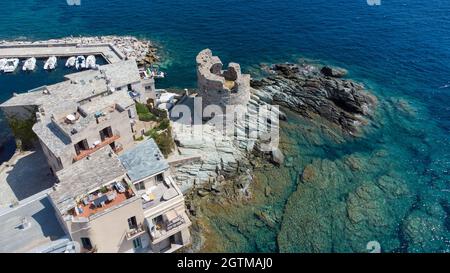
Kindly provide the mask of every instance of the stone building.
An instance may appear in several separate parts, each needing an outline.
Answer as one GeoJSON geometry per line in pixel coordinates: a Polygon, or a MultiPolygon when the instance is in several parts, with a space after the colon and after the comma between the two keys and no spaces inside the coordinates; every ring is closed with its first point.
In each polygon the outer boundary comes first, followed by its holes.
{"type": "Polygon", "coordinates": [[[190,243],[190,236],[189,229],[191,222],[187,216],[184,204],[184,197],[179,189],[170,176],[169,166],[154,141],[149,139],[118,156],[107,146],[92,154],[89,158],[85,158],[58,172],[57,177],[59,182],[49,195],[56,210],[59,221],[72,240],[79,243],[81,247],[81,252],[130,252],[169,253],[177,250],[190,243]]]}
{"type": "Polygon", "coordinates": [[[133,141],[133,126],[136,115],[135,101],[145,101],[149,98],[155,98],[154,86],[148,87],[149,81],[142,79],[135,61],[129,60],[101,66],[98,70],[88,70],[64,76],[65,81],[52,85],[40,87],[25,93],[15,95],[0,106],[8,119],[26,121],[35,119],[36,123],[32,127],[32,131],[36,134],[46,156],[51,169],[54,173],[85,157],[106,145],[110,145],[113,150],[117,152],[131,145],[133,141]]]}
{"type": "Polygon", "coordinates": [[[49,194],[49,201],[56,212],[57,219],[50,224],[63,228],[56,233],[62,238],[58,245],[66,245],[71,241],[79,242],[82,252],[174,252],[190,243],[189,227],[191,223],[186,213],[183,194],[171,177],[168,164],[155,142],[151,139],[137,143],[133,138],[137,116],[135,105],[136,101],[145,101],[149,98],[156,99],[153,79],[143,79],[134,60],[105,65],[95,70],[89,70],[64,76],[66,81],[56,84],[37,88],[26,93],[16,95],[0,106],[9,120],[33,122],[28,130],[36,135],[52,171],[58,180],[49,194]]]}
{"type": "Polygon", "coordinates": [[[227,105],[246,105],[250,99],[250,75],[241,73],[240,65],[236,63],[230,63],[227,70],[223,70],[223,65],[219,57],[213,56],[210,49],[204,49],[196,57],[197,66],[198,94],[202,97],[203,103],[203,109],[209,105],[218,105],[224,110],[227,105]]]}

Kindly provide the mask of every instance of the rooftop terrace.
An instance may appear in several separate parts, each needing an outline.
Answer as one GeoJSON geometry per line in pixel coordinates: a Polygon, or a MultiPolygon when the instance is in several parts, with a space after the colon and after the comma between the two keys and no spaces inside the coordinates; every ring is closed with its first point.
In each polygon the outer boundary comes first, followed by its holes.
{"type": "Polygon", "coordinates": [[[75,135],[81,132],[87,127],[95,122],[98,123],[111,119],[114,113],[121,113],[134,104],[134,102],[126,92],[122,91],[116,91],[109,94],[105,93],[105,94],[90,101],[87,101],[80,105],[68,105],[65,112],[59,111],[60,115],[53,114],[52,121],[56,123],[67,136],[75,135]]]}
{"type": "Polygon", "coordinates": [[[90,194],[81,200],[73,210],[72,208],[69,212],[72,216],[80,218],[88,218],[94,215],[102,212],[114,207],[135,196],[135,195],[132,189],[122,183],[123,188],[124,189],[120,191],[112,184],[106,186],[104,192],[100,190],[90,194]]]}
{"type": "Polygon", "coordinates": [[[54,191],[49,194],[51,196],[59,210],[63,214],[73,208],[77,205],[77,201],[102,187],[115,181],[118,182],[122,181],[125,176],[126,171],[110,147],[106,146],[89,156],[56,173],[59,181],[54,191]]]}

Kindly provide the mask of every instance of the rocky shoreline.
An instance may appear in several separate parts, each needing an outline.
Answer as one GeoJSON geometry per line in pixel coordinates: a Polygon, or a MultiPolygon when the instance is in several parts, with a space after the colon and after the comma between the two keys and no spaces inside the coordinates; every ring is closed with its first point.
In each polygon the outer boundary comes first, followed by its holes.
{"type": "Polygon", "coordinates": [[[294,111],[306,118],[313,119],[317,116],[319,116],[338,126],[344,132],[351,135],[358,134],[362,125],[366,125],[371,117],[377,102],[376,97],[371,94],[360,84],[350,80],[342,79],[346,74],[345,69],[335,68],[325,66],[320,69],[319,67],[306,64],[276,64],[269,67],[264,67],[269,76],[262,79],[252,81],[252,86],[255,90],[255,94],[263,101],[270,104],[277,104],[294,111]]]}
{"type": "MultiPolygon", "coordinates": [[[[244,205],[252,203],[254,199],[269,198],[274,194],[272,188],[278,186],[267,184],[263,187],[260,182],[255,180],[255,172],[264,172],[278,170],[280,166],[289,167],[292,163],[292,158],[288,157],[286,162],[273,160],[273,156],[269,157],[264,156],[255,149],[249,151],[235,142],[229,141],[214,143],[212,135],[207,134],[209,140],[197,145],[187,142],[185,137],[179,137],[183,147],[179,148],[187,154],[196,153],[202,154],[206,159],[196,163],[177,167],[174,177],[179,181],[192,181],[185,187],[187,207],[193,219],[194,226],[193,231],[194,242],[192,248],[186,251],[201,251],[218,250],[208,242],[216,240],[208,238],[216,236],[210,229],[208,216],[203,213],[244,205]],[[201,180],[202,175],[207,179],[201,180]],[[218,170],[217,165],[223,168],[218,170]]],[[[357,136],[363,126],[367,124],[371,118],[378,100],[361,85],[350,80],[342,79],[346,74],[345,70],[337,68],[290,64],[276,64],[270,67],[263,67],[270,76],[252,82],[252,104],[262,105],[267,104],[279,105],[293,111],[297,115],[308,120],[313,120],[316,126],[330,126],[329,130],[334,131],[338,130],[347,135],[357,136]],[[327,121],[327,123],[316,122],[317,119],[327,121]]],[[[280,218],[269,214],[263,210],[254,212],[257,222],[273,228],[281,223],[280,218]]],[[[289,125],[289,120],[285,114],[280,111],[280,119],[285,120],[289,125]]]]}

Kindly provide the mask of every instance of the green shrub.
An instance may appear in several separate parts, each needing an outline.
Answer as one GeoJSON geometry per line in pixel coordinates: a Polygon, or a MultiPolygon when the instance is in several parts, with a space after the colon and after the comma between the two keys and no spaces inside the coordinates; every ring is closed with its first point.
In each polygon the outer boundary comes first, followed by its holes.
{"type": "Polygon", "coordinates": [[[139,114],[143,114],[148,113],[150,112],[147,106],[148,105],[146,105],[142,103],[136,102],[135,106],[136,108],[137,113],[139,114]]]}
{"type": "Polygon", "coordinates": [[[149,112],[145,113],[138,113],[139,120],[142,121],[147,122],[151,121],[155,121],[156,120],[156,116],[149,112]]]}
{"type": "Polygon", "coordinates": [[[169,119],[166,118],[162,120],[158,126],[159,131],[160,130],[164,130],[166,129],[170,126],[170,122],[169,119]]]}
{"type": "Polygon", "coordinates": [[[100,192],[103,193],[103,194],[108,192],[108,190],[106,186],[103,186],[100,188],[100,192]]]}
{"type": "Polygon", "coordinates": [[[26,120],[23,120],[15,118],[9,118],[8,121],[9,125],[12,130],[13,133],[16,138],[16,140],[20,140],[21,145],[20,145],[19,149],[25,149],[25,150],[33,148],[33,144],[37,137],[33,131],[32,128],[35,123],[35,118],[31,118],[26,120]]]}
{"type": "Polygon", "coordinates": [[[148,130],[148,131],[143,134],[148,137],[155,138],[157,134],[157,132],[156,128],[152,128],[154,129],[148,130]]]}
{"type": "Polygon", "coordinates": [[[165,119],[168,118],[168,115],[166,110],[156,108],[152,108],[154,109],[151,109],[151,112],[159,118],[161,119],[165,119]]]}
{"type": "Polygon", "coordinates": [[[171,130],[167,130],[155,136],[154,139],[159,148],[165,157],[166,157],[171,153],[173,148],[174,148],[174,145],[170,131],[171,130]]]}
{"type": "Polygon", "coordinates": [[[136,141],[140,141],[144,140],[144,136],[141,136],[135,139],[136,141]]]}
{"type": "Polygon", "coordinates": [[[154,140],[165,157],[166,157],[171,153],[175,146],[172,138],[170,124],[167,119],[167,125],[163,125],[164,128],[168,130],[157,132],[156,128],[153,129],[148,132],[152,131],[151,136],[154,140]]]}

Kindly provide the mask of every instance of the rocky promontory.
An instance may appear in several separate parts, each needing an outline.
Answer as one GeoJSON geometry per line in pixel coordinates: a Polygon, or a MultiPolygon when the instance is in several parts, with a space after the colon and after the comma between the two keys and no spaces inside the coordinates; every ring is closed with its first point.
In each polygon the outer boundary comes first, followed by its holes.
{"type": "MultiPolygon", "coordinates": [[[[309,235],[301,230],[303,218],[311,222],[306,213],[301,213],[303,217],[297,218],[299,205],[296,198],[289,198],[288,188],[293,186],[291,179],[300,170],[290,171],[295,163],[291,151],[285,149],[290,147],[280,135],[281,145],[272,149],[258,149],[265,141],[264,135],[246,141],[223,136],[215,127],[204,123],[201,130],[195,130],[191,127],[186,128],[175,121],[173,128],[177,149],[176,158],[189,158],[198,156],[198,160],[187,163],[173,165],[173,177],[186,196],[187,207],[192,217],[194,242],[191,251],[197,251],[211,249],[215,251],[225,249],[243,240],[240,236],[247,236],[257,230],[269,229],[265,233],[273,244],[257,243],[257,249],[264,251],[288,251],[297,247],[298,237],[290,235],[291,224],[300,228],[295,229],[296,234],[309,235]],[[211,238],[221,233],[237,235],[230,244],[214,245],[214,239],[206,240],[204,234],[211,238]],[[282,215],[285,202],[276,202],[287,199],[295,205],[292,211],[288,208],[285,215],[291,220],[284,222],[282,215]],[[219,222],[221,227],[217,229],[209,224],[216,213],[221,215],[213,221],[219,222]],[[277,207],[276,212],[268,208],[271,203],[277,207]],[[272,232],[280,228],[282,233],[278,236],[272,232]]],[[[268,76],[251,82],[247,115],[258,112],[261,107],[269,106],[276,118],[270,117],[270,124],[279,129],[283,129],[281,125],[288,126],[297,118],[312,126],[310,132],[315,129],[334,132],[342,131],[349,135],[357,135],[360,129],[371,117],[377,101],[362,85],[344,78],[348,71],[339,68],[292,64],[278,64],[267,68],[268,76]],[[279,105],[290,110],[285,112],[277,109],[274,105],[279,105]]],[[[310,182],[315,201],[320,196],[328,196],[331,201],[326,204],[325,212],[346,214],[347,203],[342,203],[337,213],[329,209],[334,197],[333,192],[323,193],[330,185],[319,184],[328,180],[323,177],[318,178],[316,174],[321,172],[312,165],[303,172],[304,184],[310,182]]],[[[358,225],[359,219],[367,218],[363,211],[358,210],[358,204],[366,200],[356,195],[348,205],[350,216],[349,228],[360,229],[366,225],[358,225]]],[[[244,132],[248,128],[261,128],[262,124],[247,127],[243,119],[235,121],[236,130],[244,132]]],[[[348,172],[362,168],[359,160],[348,158],[348,172]]],[[[374,222],[383,222],[376,217],[382,213],[391,213],[380,208],[368,216],[374,222]]],[[[325,242],[311,242],[304,240],[308,244],[316,244],[314,250],[329,249],[325,242]]],[[[383,189],[362,187],[359,192],[372,191],[380,195],[383,189]]],[[[392,192],[401,191],[389,183],[384,185],[381,180],[380,187],[394,188],[392,192]]],[[[345,247],[360,247],[361,240],[345,247]]],[[[320,208],[322,203],[314,204],[315,208],[320,208]]],[[[370,203],[378,206],[381,200],[370,203]]],[[[340,177],[344,184],[348,180],[344,177],[340,177]]],[[[328,221],[326,213],[322,217],[328,221]]],[[[309,213],[312,208],[305,208],[309,213]]],[[[335,180],[330,179],[330,184],[335,180]]]]}
{"type": "Polygon", "coordinates": [[[344,132],[352,135],[357,134],[361,125],[367,124],[368,119],[370,118],[377,101],[375,97],[366,90],[363,85],[347,79],[343,79],[347,72],[343,69],[337,68],[332,68],[327,66],[320,68],[312,65],[284,64],[277,64],[265,68],[270,75],[260,80],[252,80],[252,86],[255,90],[254,93],[262,100],[270,104],[277,104],[288,108],[307,118],[313,118],[319,116],[340,127],[344,132]]]}

